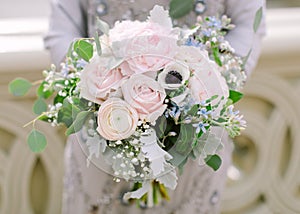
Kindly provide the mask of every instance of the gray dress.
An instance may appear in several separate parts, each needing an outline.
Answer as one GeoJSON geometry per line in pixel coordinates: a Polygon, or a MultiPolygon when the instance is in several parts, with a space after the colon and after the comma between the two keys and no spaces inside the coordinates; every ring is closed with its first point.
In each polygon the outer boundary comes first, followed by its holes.
{"type": "MultiPolygon", "coordinates": [[[[86,163],[86,156],[78,143],[82,140],[80,133],[69,137],[65,152],[65,172],[63,202],[63,214],[103,214],[107,213],[118,214],[125,214],[129,213],[140,214],[154,213],[159,214],[180,214],[184,213],[199,214],[214,214],[220,212],[220,197],[226,181],[226,172],[231,162],[232,145],[227,135],[223,135],[222,141],[225,147],[220,154],[223,160],[222,167],[216,172],[205,166],[199,166],[197,162],[190,161],[186,164],[183,175],[179,176],[179,181],[175,191],[170,191],[171,202],[165,202],[156,208],[140,209],[133,205],[123,204],[120,199],[123,193],[129,190],[129,186],[126,182],[115,183],[109,175],[92,164],[87,168],[86,163]]],[[[50,49],[54,63],[58,64],[63,58],[71,41],[75,38],[93,35],[94,29],[93,25],[95,15],[100,15],[102,19],[106,21],[112,25],[116,20],[125,19],[134,19],[145,20],[150,9],[156,4],[168,6],[169,0],[105,0],[71,0],[55,0],[52,5],[52,12],[49,32],[45,38],[46,47],[50,49]]],[[[206,0],[206,10],[200,15],[218,15],[227,14],[237,26],[234,30],[230,32],[227,38],[235,49],[237,54],[245,56],[252,47],[252,53],[245,68],[249,74],[255,66],[260,50],[260,40],[264,33],[264,23],[260,28],[257,34],[253,33],[252,27],[255,13],[260,6],[264,5],[264,0],[206,0]]],[[[193,24],[196,18],[196,13],[192,12],[175,23],[181,26],[193,24]]]]}

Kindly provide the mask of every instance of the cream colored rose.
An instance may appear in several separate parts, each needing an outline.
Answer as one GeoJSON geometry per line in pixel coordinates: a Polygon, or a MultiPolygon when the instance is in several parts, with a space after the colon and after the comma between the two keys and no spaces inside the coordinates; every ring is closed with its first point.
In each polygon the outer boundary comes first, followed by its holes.
{"type": "Polygon", "coordinates": [[[185,64],[182,62],[173,62],[168,64],[167,64],[163,71],[158,75],[158,81],[159,83],[163,88],[173,90],[178,88],[181,86],[189,79],[190,75],[189,67],[185,64]]]}
{"type": "Polygon", "coordinates": [[[135,132],[137,125],[138,119],[138,115],[137,111],[128,104],[128,103],[121,99],[117,98],[110,98],[103,102],[98,112],[98,125],[97,130],[100,135],[105,139],[114,141],[119,140],[125,139],[131,136],[135,132]]]}
{"type": "Polygon", "coordinates": [[[140,119],[144,120],[144,119],[152,123],[156,121],[157,118],[163,114],[167,106],[163,103],[166,96],[165,90],[153,79],[147,76],[140,74],[136,74],[138,75],[134,75],[121,86],[124,98],[126,102],[130,104],[134,108],[135,108],[139,115],[140,119]]]}

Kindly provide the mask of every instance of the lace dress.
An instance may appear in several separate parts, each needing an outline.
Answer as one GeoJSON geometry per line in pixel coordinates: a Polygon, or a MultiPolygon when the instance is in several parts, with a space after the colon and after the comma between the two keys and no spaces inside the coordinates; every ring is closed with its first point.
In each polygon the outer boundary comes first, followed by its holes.
{"type": "MultiPolygon", "coordinates": [[[[226,170],[230,164],[231,146],[227,137],[223,135],[223,141],[225,147],[220,154],[224,161],[221,168],[216,172],[206,166],[199,166],[197,162],[189,161],[184,168],[184,173],[179,177],[179,181],[175,191],[169,191],[171,200],[170,202],[164,202],[157,207],[141,209],[133,205],[124,204],[121,200],[123,193],[130,190],[130,185],[124,182],[116,183],[111,175],[106,173],[92,164],[88,168],[86,165],[86,156],[80,146],[79,141],[83,140],[80,133],[70,137],[67,143],[65,153],[65,170],[63,204],[63,214],[125,214],[129,213],[138,214],[146,214],[150,213],[163,214],[180,214],[185,213],[210,214],[219,213],[221,192],[223,190],[226,179],[226,170]]],[[[120,19],[132,19],[145,20],[149,10],[156,4],[168,6],[168,1],[160,1],[156,0],[148,1],[122,1],[112,0],[108,1],[98,0],[91,0],[87,2],[82,2],[83,10],[87,10],[88,30],[89,34],[93,36],[94,28],[94,17],[97,15],[106,21],[111,24],[120,19]]],[[[180,26],[194,24],[197,15],[220,14],[224,13],[224,5],[223,1],[212,0],[207,1],[203,8],[203,1],[198,1],[199,5],[195,4],[195,11],[180,20],[176,20],[175,24],[180,26]]]]}

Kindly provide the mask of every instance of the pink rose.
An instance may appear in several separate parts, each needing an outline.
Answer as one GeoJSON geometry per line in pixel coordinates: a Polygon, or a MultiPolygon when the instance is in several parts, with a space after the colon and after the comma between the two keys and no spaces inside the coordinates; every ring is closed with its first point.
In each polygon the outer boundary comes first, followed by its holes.
{"type": "Polygon", "coordinates": [[[114,141],[119,140],[125,139],[131,136],[135,131],[137,126],[138,118],[138,114],[135,109],[131,107],[128,103],[121,99],[117,98],[110,98],[103,102],[99,109],[98,114],[98,125],[97,130],[100,135],[105,139],[114,141]]]}
{"type": "Polygon", "coordinates": [[[135,108],[139,115],[139,119],[150,121],[148,122],[154,123],[157,118],[163,114],[167,106],[163,103],[166,96],[165,90],[153,79],[144,75],[138,74],[134,75],[121,86],[122,90],[125,101],[130,104],[134,108],[135,108]]]}
{"type": "MultiPolygon", "coordinates": [[[[219,95],[218,99],[212,102],[213,105],[217,103],[221,97],[227,98],[229,95],[229,90],[225,80],[221,75],[216,64],[212,61],[208,60],[202,60],[201,63],[193,64],[194,69],[192,76],[189,80],[189,84],[188,86],[193,99],[198,102],[203,101],[215,95],[219,95]]],[[[220,111],[225,101],[222,101],[218,108],[217,111],[218,112],[220,111]]]]}
{"type": "Polygon", "coordinates": [[[107,99],[109,94],[116,91],[122,83],[125,77],[122,73],[122,68],[118,67],[110,70],[108,70],[110,65],[110,59],[107,57],[98,57],[93,59],[90,63],[86,65],[81,74],[81,79],[79,84],[80,90],[80,95],[86,99],[94,102],[100,104],[107,99]]]}

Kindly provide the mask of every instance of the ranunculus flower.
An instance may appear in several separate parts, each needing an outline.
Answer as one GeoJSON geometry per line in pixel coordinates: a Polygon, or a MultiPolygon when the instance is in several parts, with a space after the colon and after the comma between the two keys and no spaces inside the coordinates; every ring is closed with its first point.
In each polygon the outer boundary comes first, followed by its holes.
{"type": "Polygon", "coordinates": [[[181,86],[189,79],[190,75],[190,71],[188,66],[182,62],[173,62],[166,65],[166,66],[162,72],[158,75],[158,81],[159,83],[163,88],[173,90],[178,88],[181,86]]]}
{"type": "Polygon", "coordinates": [[[137,110],[140,119],[150,121],[148,122],[154,123],[158,117],[162,115],[166,109],[166,105],[163,103],[166,96],[165,90],[153,79],[147,76],[140,74],[136,74],[138,75],[134,75],[121,86],[123,95],[126,102],[130,104],[134,108],[137,110]]]}
{"type": "Polygon", "coordinates": [[[88,64],[84,68],[81,75],[81,79],[79,84],[80,90],[80,95],[86,99],[94,102],[100,104],[106,100],[111,92],[115,92],[121,85],[125,77],[122,73],[122,67],[117,67],[113,69],[109,70],[110,65],[111,61],[109,57],[96,57],[88,64]]]}
{"type": "Polygon", "coordinates": [[[99,109],[98,114],[98,125],[97,130],[100,135],[105,139],[114,141],[119,140],[125,139],[131,136],[135,131],[137,126],[138,118],[138,114],[135,109],[131,107],[128,103],[121,99],[117,98],[110,98],[103,102],[99,109]]]}

